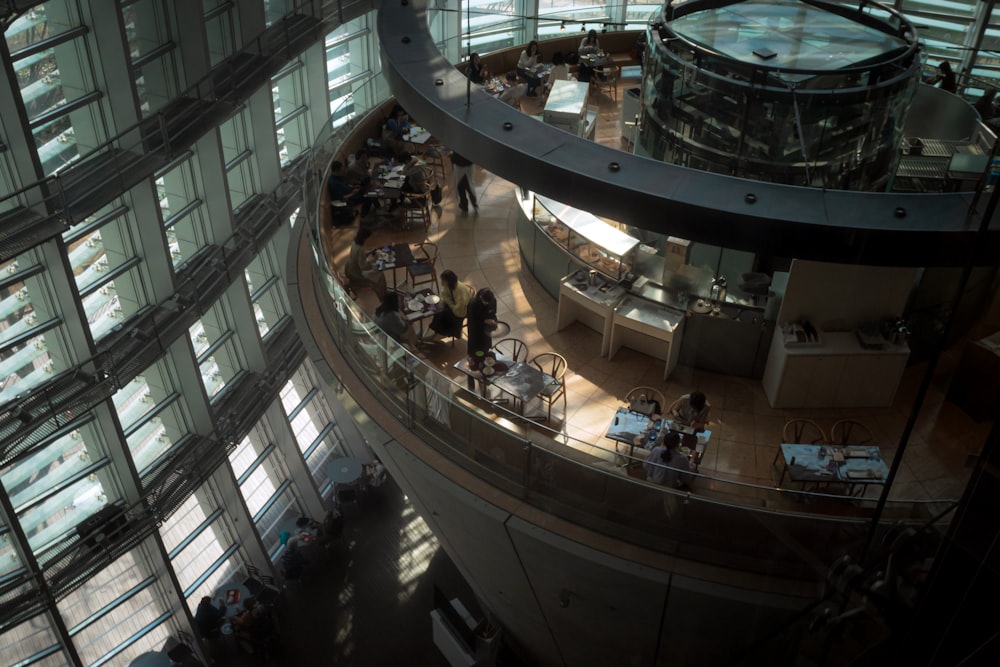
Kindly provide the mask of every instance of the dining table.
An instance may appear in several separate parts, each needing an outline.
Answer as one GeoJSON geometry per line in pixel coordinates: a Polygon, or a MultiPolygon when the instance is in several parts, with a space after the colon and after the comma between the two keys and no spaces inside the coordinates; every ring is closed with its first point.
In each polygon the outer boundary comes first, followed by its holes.
{"type": "Polygon", "coordinates": [[[417,263],[409,243],[397,243],[389,246],[384,246],[371,251],[370,254],[374,255],[373,265],[376,270],[385,271],[391,271],[393,291],[398,287],[397,274],[397,269],[404,269],[417,263]]]}
{"type": "Polygon", "coordinates": [[[847,495],[863,494],[870,485],[884,485],[890,471],[882,456],[880,448],[872,445],[834,445],[782,443],[773,463],[783,465],[777,487],[783,486],[786,477],[793,482],[801,483],[806,487],[810,484],[827,489],[833,484],[846,486],[847,495]]]}
{"type": "Polygon", "coordinates": [[[131,660],[128,664],[128,667],[171,667],[175,663],[165,652],[153,651],[144,653],[131,660]]]}
{"type": "Polygon", "coordinates": [[[440,296],[434,294],[432,289],[426,288],[411,294],[403,295],[403,317],[411,322],[416,322],[418,326],[417,335],[422,337],[424,333],[424,323],[426,319],[432,317],[446,307],[441,301],[440,296]]]}
{"type": "Polygon", "coordinates": [[[361,478],[363,471],[363,467],[359,460],[352,457],[341,457],[331,461],[327,467],[327,473],[333,483],[341,485],[349,485],[355,483],[361,478]]]}
{"type": "Polygon", "coordinates": [[[515,411],[523,415],[525,405],[540,394],[545,387],[556,381],[552,376],[544,373],[534,366],[522,361],[517,361],[510,365],[505,372],[487,376],[486,380],[491,385],[514,398],[515,411]]]}
{"type": "Polygon", "coordinates": [[[700,464],[713,431],[706,429],[696,434],[690,427],[683,426],[667,418],[651,419],[649,415],[624,407],[619,407],[605,433],[604,437],[629,446],[629,452],[625,464],[634,460],[634,450],[637,445],[647,450],[653,447],[661,430],[665,429],[676,432],[682,436],[681,452],[687,454],[695,471],[700,464]]]}
{"type": "Polygon", "coordinates": [[[404,129],[403,140],[412,144],[419,145],[427,143],[433,136],[423,127],[415,125],[411,125],[407,133],[404,129]]]}
{"type": "Polygon", "coordinates": [[[217,605],[224,606],[225,619],[230,619],[243,611],[245,600],[251,597],[251,593],[247,587],[241,584],[233,582],[229,582],[219,587],[213,594],[213,599],[217,605]]]}
{"type": "Polygon", "coordinates": [[[289,539],[293,537],[297,538],[299,546],[306,546],[315,543],[319,535],[319,524],[314,520],[309,517],[303,516],[287,521],[283,526],[283,529],[280,534],[282,544],[285,545],[289,539]]]}

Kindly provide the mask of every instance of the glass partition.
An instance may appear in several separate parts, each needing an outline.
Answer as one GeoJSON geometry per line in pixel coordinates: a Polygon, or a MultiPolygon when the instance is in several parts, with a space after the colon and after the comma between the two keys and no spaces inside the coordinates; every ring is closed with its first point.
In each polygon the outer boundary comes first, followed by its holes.
{"type": "MultiPolygon", "coordinates": [[[[484,410],[477,397],[385,336],[334,277],[319,245],[320,192],[328,165],[364,113],[358,113],[349,123],[335,127],[330,122],[316,141],[305,190],[313,203],[307,210],[313,230],[314,273],[329,337],[367,389],[418,437],[489,483],[548,512],[630,542],[730,568],[737,562],[748,571],[795,577],[816,577],[813,562],[828,562],[830,553],[850,553],[865,541],[876,498],[860,496],[846,501],[842,494],[749,484],[698,474],[699,494],[687,494],[623,475],[625,467],[646,458],[644,449],[633,458],[628,451],[606,451],[604,456],[593,456],[593,445],[528,422],[519,415],[494,406],[484,410]]],[[[882,519],[886,528],[897,521],[916,524],[940,522],[957,501],[952,498],[916,499],[893,492],[882,519]]]]}

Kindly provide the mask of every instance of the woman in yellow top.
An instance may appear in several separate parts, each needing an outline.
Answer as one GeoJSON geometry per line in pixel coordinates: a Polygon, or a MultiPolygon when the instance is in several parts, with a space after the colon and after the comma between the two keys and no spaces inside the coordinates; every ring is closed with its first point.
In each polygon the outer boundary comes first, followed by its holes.
{"type": "Polygon", "coordinates": [[[424,336],[425,340],[438,340],[445,336],[452,337],[460,337],[463,323],[467,313],[467,307],[475,292],[471,286],[458,280],[456,274],[450,270],[445,270],[440,276],[442,283],[440,295],[445,308],[435,314],[424,336]]]}

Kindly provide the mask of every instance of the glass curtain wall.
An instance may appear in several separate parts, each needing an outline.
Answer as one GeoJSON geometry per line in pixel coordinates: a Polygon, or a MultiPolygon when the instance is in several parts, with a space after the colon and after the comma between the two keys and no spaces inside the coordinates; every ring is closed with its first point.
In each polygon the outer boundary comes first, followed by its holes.
{"type": "MultiPolygon", "coordinates": [[[[183,632],[194,635],[189,618],[199,598],[245,572],[245,564],[281,553],[280,535],[287,522],[320,505],[327,460],[342,453],[342,435],[311,365],[292,371],[266,369],[262,342],[289,324],[288,301],[282,286],[285,234],[279,232],[255,246],[257,253],[229,275],[251,298],[223,298],[200,306],[194,324],[169,338],[165,329],[152,332],[160,355],[141,364],[133,358],[111,391],[103,384],[86,405],[60,415],[59,427],[12,449],[6,441],[0,451],[0,578],[5,595],[25,595],[33,606],[18,615],[0,619],[0,663],[37,666],[124,664],[183,632]],[[212,434],[220,396],[250,373],[280,373],[281,394],[259,407],[257,423],[230,454],[229,463],[187,494],[147,537],[118,557],[96,565],[70,587],[39,594],[57,555],[78,537],[79,525],[107,506],[133,507],[167,461],[184,455],[212,434]],[[290,482],[289,459],[312,472],[313,484],[290,482]],[[239,336],[243,322],[256,322],[258,336],[239,336]]],[[[234,211],[252,199],[273,194],[262,186],[262,174],[295,175],[285,168],[312,145],[316,115],[353,100],[340,123],[384,98],[385,83],[364,85],[381,71],[373,15],[364,15],[340,27],[330,18],[326,37],[284,63],[223,122],[207,120],[201,139],[170,154],[170,161],[133,189],[111,183],[101,204],[55,238],[14,252],[0,236],[0,403],[7,407],[66,381],[111,338],[129,333],[142,317],[172,302],[173,286],[187,277],[195,255],[231,237],[240,221],[234,211]],[[273,108],[271,128],[246,110],[273,108]]],[[[204,0],[198,26],[182,24],[169,0],[49,0],[12,16],[4,28],[0,131],[0,214],[28,203],[44,213],[46,206],[17,191],[93,152],[123,130],[114,120],[149,116],[179,100],[188,86],[225,60],[241,57],[241,25],[273,25],[295,9],[294,2],[204,0]],[[121,31],[121,41],[96,42],[97,27],[121,31]],[[124,73],[115,81],[103,80],[111,71],[124,73]]],[[[19,423],[31,427],[41,415],[22,410],[19,423]]]]}
{"type": "MultiPolygon", "coordinates": [[[[372,13],[330,30],[313,48],[318,57],[290,61],[257,93],[274,104],[274,134],[281,164],[260,166],[272,152],[252,150],[258,140],[249,120],[232,121],[211,141],[198,141],[134,190],[109,194],[100,209],[53,241],[0,258],[0,404],[41,390],[93,355],[94,346],[165,298],[179,268],[205,247],[229,237],[234,220],[209,216],[203,201],[208,188],[228,187],[232,208],[261,191],[260,174],[286,165],[308,147],[316,128],[309,127],[309,109],[342,109],[334,123],[341,124],[382,98],[385,83],[363,84],[381,71],[372,13]],[[307,76],[311,62],[322,63],[318,77],[307,76]],[[327,90],[306,84],[325,77],[327,90]]],[[[131,657],[161,646],[167,635],[190,626],[183,609],[169,605],[171,588],[191,601],[234,574],[254,551],[232,530],[236,517],[252,520],[266,554],[279,554],[281,528],[302,513],[311,494],[328,490],[324,462],[342,452],[342,436],[308,365],[289,378],[279,400],[288,422],[269,421],[282,411],[271,410],[228,456],[234,481],[217,474],[184,501],[148,539],[91,576],[82,586],[14,620],[0,619],[0,653],[4,663],[38,666],[77,664],[127,664],[131,657]],[[285,460],[302,456],[316,483],[308,488],[291,483],[285,460]],[[222,508],[222,498],[243,497],[243,506],[222,508]],[[274,438],[280,428],[292,437],[274,438]]],[[[214,396],[250,368],[234,323],[252,320],[263,337],[288,317],[286,299],[276,284],[284,249],[266,244],[242,274],[251,298],[244,303],[224,299],[205,308],[186,336],[167,342],[169,350],[122,382],[109,399],[0,464],[0,577],[18,591],[36,584],[16,579],[73,536],[78,523],[107,504],[136,502],[140,477],[211,429],[214,396]]],[[[14,15],[4,28],[3,104],[17,110],[0,118],[0,212],[26,201],[14,192],[62,169],[110,140],[116,116],[134,118],[135,108],[113,110],[107,91],[130,82],[104,80],[105,63],[127,63],[134,102],[146,117],[178,99],[186,86],[241,50],[241,13],[254,25],[274,25],[294,2],[204,0],[201,29],[182,24],[169,0],[123,0],[113,3],[84,0],[48,0],[14,15]],[[113,19],[122,33],[121,44],[95,43],[94,25],[113,19]],[[113,17],[99,14],[114,5],[113,17]]],[[[552,14],[592,19],[597,14],[638,27],[662,4],[517,0],[449,0],[436,6],[431,27],[450,58],[470,47],[483,53],[562,31],[552,14]]],[[[930,61],[946,58],[986,80],[1000,76],[992,2],[902,0],[900,8],[917,19],[930,61]],[[982,40],[982,51],[965,50],[982,40]]],[[[27,425],[35,417],[26,412],[19,417],[27,425]]]]}

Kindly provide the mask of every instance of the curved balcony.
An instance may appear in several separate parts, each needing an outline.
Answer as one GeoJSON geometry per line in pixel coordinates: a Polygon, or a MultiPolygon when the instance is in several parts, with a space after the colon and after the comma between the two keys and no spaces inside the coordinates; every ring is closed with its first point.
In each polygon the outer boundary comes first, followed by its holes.
{"type": "Polygon", "coordinates": [[[428,446],[483,482],[528,505],[604,535],[676,557],[760,575],[807,581],[817,577],[816,562],[827,562],[831,554],[853,553],[868,541],[877,545],[884,532],[899,523],[923,524],[948,512],[955,499],[912,500],[894,497],[888,501],[880,525],[870,526],[876,502],[873,498],[844,503],[843,496],[744,483],[699,473],[694,493],[683,493],[629,477],[614,465],[615,451],[595,452],[595,444],[530,423],[518,414],[491,405],[492,415],[464,387],[384,335],[365,310],[339,282],[328,248],[317,240],[327,238],[321,196],[329,163],[344,145],[356,143],[351,134],[370,120],[356,107],[357,116],[336,128],[330,123],[316,140],[305,188],[304,224],[296,226],[299,236],[291,247],[298,273],[289,288],[302,300],[300,331],[352,395],[383,428],[405,441],[428,446]]]}
{"type": "MultiPolygon", "coordinates": [[[[955,506],[955,499],[907,500],[904,483],[888,500],[877,522],[874,501],[843,504],[843,498],[733,481],[705,473],[696,480],[694,494],[680,493],[623,475],[593,443],[537,427],[497,408],[488,414],[458,384],[382,336],[362,303],[354,300],[339,283],[323,220],[322,190],[329,161],[357,143],[351,133],[371,127],[360,106],[348,124],[325,128],[316,142],[305,191],[304,223],[296,227],[289,256],[296,273],[289,280],[300,332],[318,365],[331,369],[362,420],[377,424],[389,440],[369,443],[380,456],[392,455],[391,471],[396,474],[491,609],[520,642],[582,646],[584,651],[606,644],[625,649],[617,659],[648,653],[651,644],[696,650],[719,640],[731,658],[712,660],[703,651],[704,664],[731,664],[734,655],[753,661],[781,644],[786,652],[801,640],[795,631],[816,601],[817,583],[831,575],[830,564],[840,555],[877,567],[885,564],[901,525],[935,537],[955,506]],[[711,582],[720,599],[736,600],[736,589],[750,596],[739,600],[764,611],[753,632],[735,638],[731,629],[698,627],[686,632],[683,621],[650,628],[645,614],[640,635],[589,628],[601,641],[579,642],[579,633],[569,635],[565,607],[576,608],[578,596],[600,606],[612,599],[616,618],[617,626],[640,618],[641,609],[663,609],[664,619],[688,612],[681,588],[661,589],[662,575],[685,581],[711,582]],[[516,537],[524,526],[536,527],[565,550],[551,556],[566,558],[556,566],[537,557],[525,561],[516,537]],[[446,504],[471,494],[481,514],[446,504]],[[497,521],[501,538],[478,524],[458,523],[472,515],[475,521],[497,521]],[[510,541],[469,545],[481,535],[510,541]],[[779,607],[797,610],[791,619],[772,613],[779,607]],[[518,598],[518,588],[526,584],[532,590],[518,598]],[[579,580],[581,571],[598,577],[579,580]]],[[[653,200],[691,215],[702,193],[671,185],[669,194],[647,189],[644,197],[626,200],[661,177],[680,174],[692,186],[703,177],[672,165],[657,165],[591,144],[572,160],[562,151],[583,142],[526,124],[523,117],[472,90],[471,109],[465,105],[466,81],[415,36],[423,37],[405,6],[379,18],[394,25],[381,36],[393,56],[385,58],[396,96],[441,140],[497,174],[518,174],[519,184],[544,191],[562,175],[576,174],[578,197],[571,203],[609,217],[639,209],[653,200]],[[625,170],[643,165],[623,179],[596,174],[613,154],[625,170]],[[502,129],[505,121],[526,134],[502,129]]],[[[794,219],[816,233],[810,213],[802,221],[804,199],[824,199],[828,193],[754,183],[755,192],[784,193],[789,198],[772,211],[775,220],[794,219]]],[[[916,228],[951,227],[951,214],[931,223],[934,211],[952,210],[961,197],[923,198],[916,228]]],[[[867,227],[877,209],[898,198],[849,193],[865,210],[843,228],[867,227]]],[[[704,173],[717,205],[741,225],[755,225],[721,199],[735,181],[704,173]]],[[[724,215],[698,220],[701,236],[726,234],[712,224],[724,215]]],[[[695,603],[703,614],[715,604],[697,592],[695,603]]],[[[577,660],[561,658],[567,664],[593,664],[595,654],[577,660]]],[[[852,261],[864,261],[866,252],[849,251],[852,261]]]]}

